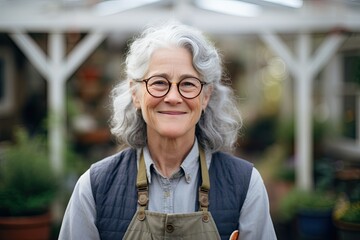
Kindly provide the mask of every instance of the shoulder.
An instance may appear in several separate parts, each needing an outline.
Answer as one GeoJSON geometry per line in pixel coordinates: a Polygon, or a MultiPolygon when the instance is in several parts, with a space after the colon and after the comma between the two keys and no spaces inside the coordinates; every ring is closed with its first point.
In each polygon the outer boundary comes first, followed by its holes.
{"type": "Polygon", "coordinates": [[[212,155],[211,164],[209,170],[209,175],[215,177],[215,181],[224,181],[233,186],[238,186],[237,190],[244,191],[242,196],[245,200],[246,193],[249,187],[250,182],[253,174],[253,168],[254,170],[253,164],[245,160],[227,153],[221,152],[217,152],[212,155]]]}
{"type": "Polygon", "coordinates": [[[136,149],[128,148],[124,150],[113,155],[103,159],[91,165],[90,170],[90,177],[92,184],[99,182],[105,178],[110,178],[115,175],[119,172],[126,173],[131,167],[136,168],[136,149]]]}
{"type": "Polygon", "coordinates": [[[216,152],[212,154],[211,162],[212,164],[221,165],[226,165],[224,166],[239,168],[237,167],[248,169],[246,170],[252,171],[253,165],[253,164],[248,161],[225,152],[216,152]]]}
{"type": "MultiPolygon", "coordinates": [[[[227,207],[225,208],[231,209],[232,207],[237,214],[234,221],[238,222],[239,218],[240,211],[246,198],[252,176],[253,164],[245,160],[227,153],[221,152],[216,152],[212,154],[211,162],[209,170],[210,182],[211,188],[210,195],[212,199],[224,199],[225,203],[230,205],[224,205],[222,201],[221,204],[227,207]]],[[[224,209],[220,206],[215,202],[215,208],[224,209]]],[[[222,213],[218,213],[221,215],[222,213]]]]}
{"type": "Polygon", "coordinates": [[[251,177],[251,185],[258,186],[263,186],[264,183],[260,173],[254,166],[251,177]]]}
{"type": "Polygon", "coordinates": [[[131,148],[127,148],[127,149],[105,158],[91,165],[90,170],[91,174],[95,172],[100,172],[112,169],[118,165],[131,159],[136,158],[136,150],[131,148]]]}
{"type": "Polygon", "coordinates": [[[211,164],[209,170],[210,175],[217,176],[216,178],[220,177],[228,180],[230,184],[240,185],[247,190],[252,175],[253,169],[253,164],[245,160],[227,153],[221,152],[214,152],[211,159],[211,164]]]}

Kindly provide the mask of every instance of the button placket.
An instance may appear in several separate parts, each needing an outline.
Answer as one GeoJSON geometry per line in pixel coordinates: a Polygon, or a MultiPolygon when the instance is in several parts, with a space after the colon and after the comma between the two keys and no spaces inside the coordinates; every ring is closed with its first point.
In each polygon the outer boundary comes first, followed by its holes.
{"type": "Polygon", "coordinates": [[[171,181],[168,179],[160,176],[161,190],[162,188],[163,196],[162,204],[163,206],[163,211],[166,213],[172,213],[173,211],[173,207],[172,200],[173,202],[172,190],[171,181]]]}

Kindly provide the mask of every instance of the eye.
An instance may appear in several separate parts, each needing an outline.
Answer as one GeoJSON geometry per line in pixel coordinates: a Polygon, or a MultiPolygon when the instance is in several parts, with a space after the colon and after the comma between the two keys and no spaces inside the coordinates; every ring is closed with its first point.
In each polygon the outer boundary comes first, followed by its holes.
{"type": "Polygon", "coordinates": [[[169,84],[168,80],[162,77],[155,76],[155,77],[150,78],[148,82],[148,86],[152,88],[159,89],[168,88],[169,84]]]}
{"type": "Polygon", "coordinates": [[[183,88],[196,88],[200,87],[201,84],[200,84],[199,80],[198,80],[194,78],[185,78],[187,79],[183,79],[180,83],[180,87],[183,88]]]}
{"type": "Polygon", "coordinates": [[[168,84],[167,80],[166,80],[162,78],[152,78],[149,82],[150,85],[166,85],[168,84]]]}

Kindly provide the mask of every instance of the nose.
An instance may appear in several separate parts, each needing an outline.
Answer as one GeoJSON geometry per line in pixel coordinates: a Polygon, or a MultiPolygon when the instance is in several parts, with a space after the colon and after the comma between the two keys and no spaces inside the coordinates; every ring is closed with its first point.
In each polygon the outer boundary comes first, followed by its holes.
{"type": "Polygon", "coordinates": [[[172,82],[170,88],[170,89],[167,95],[165,96],[164,101],[172,104],[176,104],[183,101],[182,97],[179,92],[177,87],[177,83],[176,82],[172,82]]]}

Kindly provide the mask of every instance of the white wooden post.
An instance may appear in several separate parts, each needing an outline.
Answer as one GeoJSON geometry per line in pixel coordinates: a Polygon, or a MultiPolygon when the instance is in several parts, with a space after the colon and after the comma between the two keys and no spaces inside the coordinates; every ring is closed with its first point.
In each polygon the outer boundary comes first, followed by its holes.
{"type": "Polygon", "coordinates": [[[296,135],[295,148],[296,149],[295,162],[296,169],[295,170],[296,175],[295,176],[297,185],[300,189],[307,190],[311,190],[313,187],[312,145],[313,147],[312,130],[312,76],[308,68],[308,64],[310,61],[311,43],[310,34],[299,34],[297,41],[298,66],[295,78],[295,103],[296,107],[295,116],[296,135]]]}
{"type": "Polygon", "coordinates": [[[54,32],[49,34],[49,62],[50,66],[48,81],[48,104],[50,112],[49,117],[49,130],[50,156],[53,166],[57,172],[62,172],[63,168],[64,151],[66,123],[65,124],[66,114],[65,107],[66,95],[65,97],[66,79],[64,78],[63,65],[63,60],[65,53],[65,36],[61,33],[54,32]]]}
{"type": "Polygon", "coordinates": [[[313,161],[312,150],[313,146],[312,131],[312,83],[315,76],[326,63],[334,54],[344,40],[344,36],[337,34],[333,34],[325,38],[324,42],[318,48],[313,57],[311,55],[312,46],[310,34],[300,33],[297,38],[297,58],[294,57],[289,49],[278,36],[271,32],[267,32],[259,36],[276,54],[283,58],[296,82],[295,96],[296,100],[295,118],[296,126],[295,146],[296,148],[296,184],[298,188],[305,190],[311,190],[314,186],[312,174],[313,174],[313,161]]]}
{"type": "Polygon", "coordinates": [[[106,35],[98,32],[91,33],[87,36],[72,50],[67,59],[65,57],[66,48],[65,41],[65,33],[61,32],[53,32],[49,34],[49,45],[48,47],[49,57],[47,57],[34,41],[26,34],[20,31],[15,31],[10,36],[32,63],[48,82],[48,91],[49,127],[49,157],[53,167],[57,173],[62,173],[64,166],[64,150],[66,135],[66,111],[65,107],[66,97],[66,80],[79,66],[98,45],[102,42],[106,35]]]}

